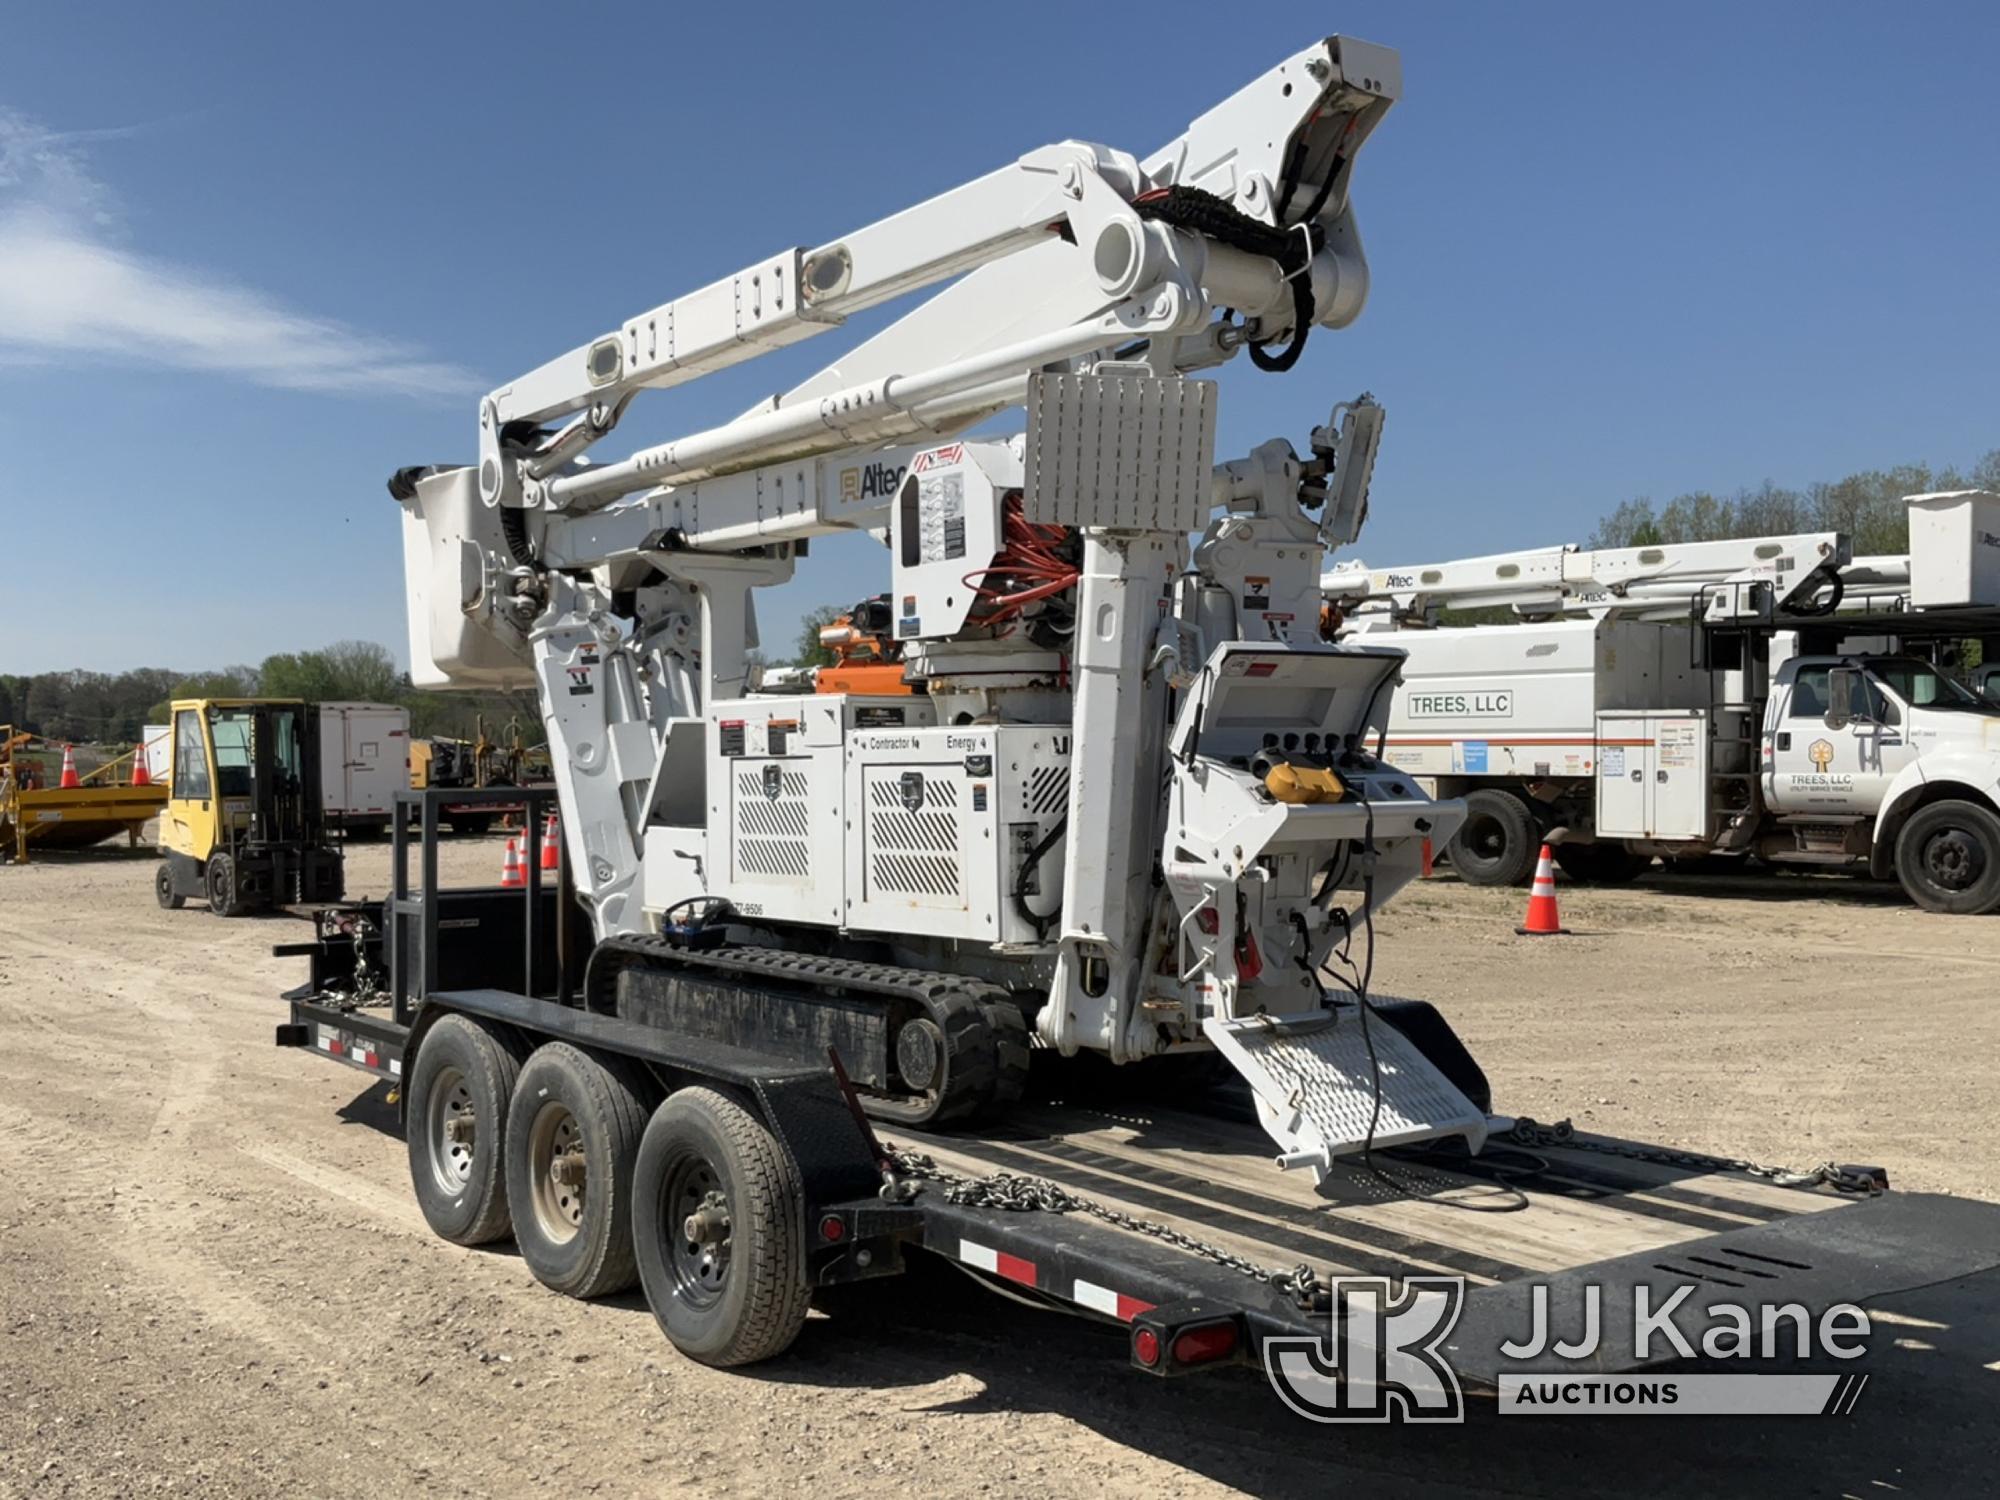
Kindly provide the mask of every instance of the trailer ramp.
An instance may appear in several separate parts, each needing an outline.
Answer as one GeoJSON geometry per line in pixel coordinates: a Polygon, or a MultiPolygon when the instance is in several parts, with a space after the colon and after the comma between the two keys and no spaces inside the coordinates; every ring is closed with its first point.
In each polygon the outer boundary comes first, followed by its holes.
{"type": "MultiPolygon", "coordinates": [[[[1454,1147],[1391,1150],[1337,1161],[1316,1185],[1306,1173],[1280,1172],[1245,1100],[1214,1108],[1032,1104],[976,1136],[877,1127],[883,1142],[927,1159],[937,1176],[918,1193],[927,1216],[926,1248],[1044,1297],[1132,1325],[1196,1305],[1243,1319],[1248,1362],[1267,1336],[1326,1335],[1326,1311],[1297,1295],[1301,1271],[1310,1278],[1462,1276],[1467,1297],[1453,1346],[1453,1363],[1469,1389],[1491,1390],[1505,1364],[1498,1345],[1528,1329],[1531,1289],[1601,1283],[1608,1301],[1693,1284],[1688,1309],[1742,1297],[1809,1302],[1860,1301],[2000,1266],[2000,1208],[1930,1195],[1891,1194],[1875,1199],[1609,1154],[1622,1144],[1601,1138],[1531,1150],[1495,1143],[1475,1158],[1454,1147]],[[989,1183],[998,1176],[1040,1179],[1092,1207],[1053,1213],[1031,1207],[1036,1195],[954,1192],[950,1181],[989,1183]]],[[[1608,1344],[1601,1369],[1634,1369],[1658,1361],[1608,1344]]]]}

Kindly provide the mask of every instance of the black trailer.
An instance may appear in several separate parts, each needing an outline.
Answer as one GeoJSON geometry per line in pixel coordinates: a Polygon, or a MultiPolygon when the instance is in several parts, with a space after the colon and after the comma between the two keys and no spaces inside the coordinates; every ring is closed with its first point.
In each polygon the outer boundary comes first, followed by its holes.
{"type": "Polygon", "coordinates": [[[772,1056],[732,1034],[681,1035],[584,1004],[591,933],[562,878],[540,879],[537,836],[551,791],[528,790],[528,890],[439,888],[436,833],[443,799],[524,797],[508,790],[414,794],[419,878],[410,880],[411,838],[398,826],[388,900],[319,913],[317,940],[276,950],[312,960],[277,1039],[398,1085],[417,1196],[434,1229],[463,1244],[514,1234],[535,1274],[561,1292],[591,1297],[640,1282],[664,1330],[683,1351],[715,1364],[749,1363],[789,1344],[816,1289],[897,1274],[911,1249],[943,1257],[1013,1296],[1128,1327],[1134,1367],[1158,1375],[1266,1360],[1274,1339],[1326,1341],[1335,1278],[1443,1278],[1463,1283],[1461,1314],[1441,1351],[1467,1389],[1491,1389],[1508,1363],[1499,1346],[1529,1331],[1536,1287],[1548,1287],[1556,1335],[1575,1334],[1584,1285],[1600,1288],[1605,1334],[1590,1364],[1600,1374],[1636,1370],[1675,1356],[1671,1342],[1640,1352],[1618,1310],[1644,1292],[1654,1308],[1683,1289],[1678,1325],[1695,1326],[1714,1303],[1797,1303],[1816,1310],[1961,1278],[2000,1265],[2000,1207],[1933,1195],[1888,1194],[1877,1175],[1856,1169],[1806,1187],[1705,1158],[1524,1127],[1480,1152],[1396,1150],[1341,1164],[1323,1183],[1278,1169],[1244,1091],[1177,1080],[1170,1100],[1117,1090],[1107,1068],[1041,1084],[997,1122],[974,1129],[927,1129],[868,1120],[838,1062],[772,1056]]]}

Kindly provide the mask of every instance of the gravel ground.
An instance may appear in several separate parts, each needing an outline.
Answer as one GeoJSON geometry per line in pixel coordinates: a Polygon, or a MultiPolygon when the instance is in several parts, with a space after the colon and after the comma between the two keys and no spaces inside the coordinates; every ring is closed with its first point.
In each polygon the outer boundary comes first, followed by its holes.
{"type": "MultiPolygon", "coordinates": [[[[675,1355],[636,1296],[572,1303],[538,1288],[510,1246],[465,1251],[430,1236],[410,1196],[394,1108],[359,1075],[271,1045],[280,992],[303,966],[268,955],[297,925],[156,908],[149,859],[102,853],[0,871],[0,1495],[627,1495],[699,1489],[706,1494],[1318,1494],[1354,1482],[1378,1494],[1721,1493],[1991,1493],[2000,1379],[2000,1284],[1992,1279],[1895,1299],[1860,1414],[1838,1428],[1745,1419],[1661,1428],[1637,1418],[1523,1424],[1482,1411],[1457,1429],[1316,1429],[1284,1413],[1252,1375],[1155,1384],[1129,1373],[1116,1335],[1006,1303],[939,1269],[864,1313],[812,1320],[790,1356],[751,1372],[712,1372],[675,1355]]],[[[1498,1107],[1623,1136],[1791,1162],[1839,1159],[1885,1164],[1898,1187],[2000,1198],[2000,1155],[1991,1142],[2000,922],[1924,917],[1886,888],[1828,880],[1673,880],[1605,891],[1563,890],[1568,940],[1513,937],[1521,895],[1436,882],[1405,893],[1380,923],[1376,990],[1438,1000],[1493,1078],[1498,1107]]],[[[350,888],[380,894],[387,851],[360,845],[350,857],[350,888]]],[[[446,874],[497,871],[498,842],[451,845],[446,874]]]]}

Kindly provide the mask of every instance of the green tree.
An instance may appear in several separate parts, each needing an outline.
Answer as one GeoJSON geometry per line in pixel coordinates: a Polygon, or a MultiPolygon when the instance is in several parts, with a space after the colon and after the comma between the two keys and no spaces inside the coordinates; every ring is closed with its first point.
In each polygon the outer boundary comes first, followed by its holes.
{"type": "Polygon", "coordinates": [[[788,663],[772,663],[776,665],[823,666],[836,664],[837,658],[833,652],[821,644],[819,636],[821,628],[842,618],[848,612],[845,607],[833,604],[823,604],[808,610],[802,619],[794,658],[788,663]]]}

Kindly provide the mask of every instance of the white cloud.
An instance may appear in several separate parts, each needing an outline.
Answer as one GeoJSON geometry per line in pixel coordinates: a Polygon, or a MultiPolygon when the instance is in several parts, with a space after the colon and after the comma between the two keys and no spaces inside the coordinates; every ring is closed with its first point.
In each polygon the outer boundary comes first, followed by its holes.
{"type": "Polygon", "coordinates": [[[0,109],[0,365],[82,358],[146,364],[227,375],[272,387],[328,393],[421,396],[464,395],[480,389],[477,377],[463,368],[424,358],[420,351],[297,310],[226,277],[148,256],[122,245],[112,195],[90,172],[82,149],[87,143],[132,134],[132,129],[52,132],[11,111],[0,109]]]}

